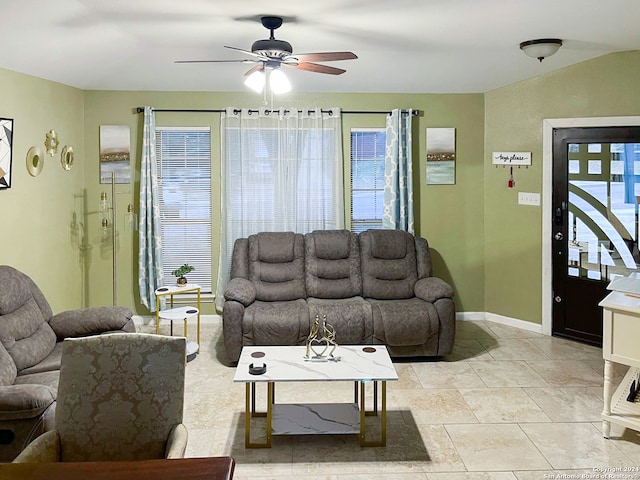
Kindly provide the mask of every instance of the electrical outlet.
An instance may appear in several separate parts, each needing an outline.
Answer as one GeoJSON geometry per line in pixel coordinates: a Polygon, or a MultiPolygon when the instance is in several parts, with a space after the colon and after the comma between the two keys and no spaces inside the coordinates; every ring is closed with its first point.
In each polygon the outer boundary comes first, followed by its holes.
{"type": "Polygon", "coordinates": [[[540,194],[538,193],[523,192],[519,192],[518,197],[518,204],[523,205],[540,206],[540,194]]]}

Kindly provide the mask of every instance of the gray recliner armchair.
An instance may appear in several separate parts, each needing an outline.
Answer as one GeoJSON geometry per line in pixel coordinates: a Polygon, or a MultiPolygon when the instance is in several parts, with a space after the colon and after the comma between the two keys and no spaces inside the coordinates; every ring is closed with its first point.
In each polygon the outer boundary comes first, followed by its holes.
{"type": "Polygon", "coordinates": [[[135,332],[132,310],[124,307],[95,307],[63,312],[54,315],[49,304],[41,291],[30,277],[12,267],[0,265],[0,462],[9,462],[34,439],[43,433],[52,429],[54,416],[63,339],[70,337],[81,337],[109,332],[135,332]]]}
{"type": "Polygon", "coordinates": [[[374,343],[387,345],[391,356],[441,356],[452,352],[455,335],[455,308],[452,287],[440,278],[433,276],[429,247],[427,240],[399,230],[369,230],[360,234],[363,294],[371,306],[373,319],[374,343]]]}
{"type": "Polygon", "coordinates": [[[303,345],[310,331],[304,276],[304,235],[288,232],[266,232],[250,236],[246,239],[238,239],[234,245],[230,280],[225,293],[226,298],[232,297],[236,300],[224,304],[223,321],[224,339],[227,357],[237,362],[243,345],[303,345]]]}
{"type": "Polygon", "coordinates": [[[307,304],[311,322],[317,317],[321,319],[326,315],[327,322],[335,329],[337,343],[346,345],[371,344],[373,337],[373,327],[371,306],[362,296],[361,261],[358,234],[345,230],[320,230],[305,235],[305,275],[307,291],[307,304]]]}

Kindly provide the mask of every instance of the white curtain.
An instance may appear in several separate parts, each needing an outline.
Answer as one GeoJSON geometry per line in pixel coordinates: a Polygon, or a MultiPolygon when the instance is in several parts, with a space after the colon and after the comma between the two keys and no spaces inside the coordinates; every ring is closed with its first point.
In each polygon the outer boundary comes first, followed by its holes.
{"type": "Polygon", "coordinates": [[[342,154],[342,130],[340,109],[281,109],[277,111],[266,109],[252,110],[227,108],[221,117],[221,228],[220,259],[216,298],[219,310],[224,302],[223,293],[229,277],[234,240],[265,231],[293,231],[297,233],[307,233],[317,229],[344,229],[343,159],[342,154]]]}
{"type": "Polygon", "coordinates": [[[394,109],[387,118],[386,127],[385,176],[383,218],[383,228],[403,230],[413,234],[414,230],[412,173],[412,123],[413,111],[394,109]]]}
{"type": "Polygon", "coordinates": [[[144,110],[144,119],[141,162],[139,218],[139,238],[138,277],[140,298],[142,303],[153,313],[156,309],[156,303],[155,290],[162,285],[163,281],[159,200],[155,143],[155,115],[152,107],[146,106],[144,110]]]}

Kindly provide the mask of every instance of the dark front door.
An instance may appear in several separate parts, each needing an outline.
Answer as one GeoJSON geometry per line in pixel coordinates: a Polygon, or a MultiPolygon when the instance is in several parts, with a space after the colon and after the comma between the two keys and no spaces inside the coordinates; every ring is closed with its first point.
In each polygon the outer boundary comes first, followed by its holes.
{"type": "Polygon", "coordinates": [[[596,128],[554,128],[553,145],[552,251],[553,255],[553,317],[552,334],[598,346],[602,346],[602,314],[598,304],[608,293],[606,288],[611,279],[621,275],[626,276],[637,270],[640,259],[638,252],[638,200],[640,196],[640,127],[600,127],[596,128]]]}

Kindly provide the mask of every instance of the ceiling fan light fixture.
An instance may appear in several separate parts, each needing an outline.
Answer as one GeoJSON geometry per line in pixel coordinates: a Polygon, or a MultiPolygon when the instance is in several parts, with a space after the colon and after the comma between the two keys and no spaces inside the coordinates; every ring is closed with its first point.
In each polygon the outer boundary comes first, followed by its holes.
{"type": "Polygon", "coordinates": [[[522,51],[527,55],[533,58],[537,58],[541,63],[544,58],[551,56],[556,53],[562,45],[563,43],[561,39],[553,38],[547,38],[543,39],[538,39],[521,42],[519,46],[522,51]]]}
{"type": "Polygon", "coordinates": [[[288,79],[284,73],[279,69],[275,69],[270,72],[269,84],[271,91],[275,94],[280,94],[289,92],[292,88],[290,83],[288,79]]]}
{"type": "Polygon", "coordinates": [[[262,70],[257,70],[249,75],[245,80],[244,83],[246,86],[258,93],[262,92],[265,84],[265,75],[262,70]]]}

